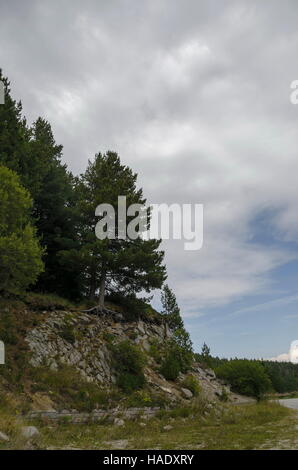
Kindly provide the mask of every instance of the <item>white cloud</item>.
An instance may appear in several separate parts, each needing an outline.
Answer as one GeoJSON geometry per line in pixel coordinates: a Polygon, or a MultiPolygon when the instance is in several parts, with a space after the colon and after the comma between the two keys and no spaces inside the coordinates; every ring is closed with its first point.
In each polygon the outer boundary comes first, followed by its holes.
{"type": "Polygon", "coordinates": [[[286,354],[281,354],[275,357],[270,358],[269,360],[277,362],[289,362],[290,360],[289,354],[285,353],[286,354]]]}
{"type": "Polygon", "coordinates": [[[15,96],[22,98],[26,114],[33,120],[40,114],[51,120],[58,143],[64,143],[65,159],[76,174],[83,171],[89,158],[97,151],[111,149],[118,151],[125,162],[138,172],[140,182],[150,203],[205,203],[204,247],[201,251],[189,254],[178,243],[164,242],[170,282],[186,315],[199,315],[209,307],[222,305],[247,296],[268,291],[272,285],[272,270],[295,258],[283,242],[296,239],[298,232],[297,203],[298,192],[297,179],[298,109],[289,103],[290,83],[297,78],[295,60],[298,43],[295,18],[296,4],[290,1],[287,8],[272,0],[271,11],[276,12],[268,17],[268,7],[258,2],[236,2],[190,1],[187,9],[182,2],[164,1],[133,2],[130,9],[125,1],[116,6],[109,2],[52,2],[42,9],[38,2],[27,0],[26,7],[14,0],[3,6],[3,22],[0,31],[4,72],[10,76],[15,96]],[[254,220],[261,210],[272,210],[272,236],[278,242],[278,247],[252,242],[255,232],[254,220]]]}

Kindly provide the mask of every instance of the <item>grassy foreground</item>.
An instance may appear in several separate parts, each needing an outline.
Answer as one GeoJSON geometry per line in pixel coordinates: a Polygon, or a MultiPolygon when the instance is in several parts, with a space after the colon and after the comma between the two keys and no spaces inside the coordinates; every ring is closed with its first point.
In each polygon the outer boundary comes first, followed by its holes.
{"type": "Polygon", "coordinates": [[[274,403],[265,402],[251,405],[225,405],[204,417],[191,414],[190,409],[181,409],[170,412],[164,412],[159,417],[146,421],[128,421],[122,426],[107,424],[74,425],[66,423],[57,424],[42,422],[25,423],[37,425],[40,435],[28,441],[18,437],[18,419],[2,414],[0,420],[1,430],[7,432],[11,438],[9,442],[0,442],[0,449],[17,448],[46,449],[233,449],[237,450],[252,449],[298,449],[298,413],[274,403]]]}

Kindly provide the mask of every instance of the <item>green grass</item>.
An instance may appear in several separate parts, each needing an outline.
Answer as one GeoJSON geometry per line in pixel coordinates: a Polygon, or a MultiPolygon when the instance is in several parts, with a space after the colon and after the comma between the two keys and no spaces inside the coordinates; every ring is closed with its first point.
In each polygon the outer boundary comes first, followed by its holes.
{"type": "MultiPolygon", "coordinates": [[[[171,417],[165,415],[147,421],[145,427],[140,425],[141,421],[127,421],[124,427],[117,427],[105,424],[78,425],[48,426],[42,428],[42,436],[39,443],[39,448],[65,448],[70,447],[84,449],[111,449],[118,444],[112,441],[127,439],[126,449],[252,449],[276,447],[287,438],[293,436],[293,427],[298,419],[298,414],[276,404],[262,403],[256,405],[234,406],[224,406],[221,416],[217,418],[212,414],[207,418],[203,418],[195,413],[178,412],[171,417]],[[172,429],[164,431],[164,426],[171,423],[172,429]]],[[[292,439],[293,445],[298,447],[298,441],[292,439]]]]}
{"type": "MultiPolygon", "coordinates": [[[[119,447],[118,440],[126,440],[125,449],[211,449],[230,449],[234,450],[245,449],[262,449],[281,448],[298,449],[298,433],[296,429],[298,421],[298,413],[274,403],[263,403],[249,405],[221,405],[221,411],[211,412],[208,416],[198,413],[199,408],[195,406],[166,413],[149,420],[138,419],[134,421],[126,421],[125,425],[118,427],[111,424],[71,424],[66,421],[58,423],[43,423],[39,421],[33,421],[29,424],[37,425],[41,435],[30,446],[37,449],[65,449],[69,448],[84,449],[111,449],[119,447]],[[169,424],[173,427],[169,430],[165,430],[164,427],[169,424]],[[143,427],[142,422],[147,424],[143,427]]],[[[14,442],[16,434],[15,429],[11,434],[13,442],[1,444],[1,448],[15,448],[19,445],[24,445],[17,440],[14,442]]]]}
{"type": "Polygon", "coordinates": [[[191,375],[187,375],[181,385],[186,388],[190,390],[193,394],[194,396],[198,396],[199,395],[201,391],[201,387],[197,379],[191,375]]]}
{"type": "Polygon", "coordinates": [[[21,428],[24,423],[20,417],[20,413],[16,405],[16,401],[10,400],[1,393],[0,396],[0,431],[8,436],[10,440],[9,442],[0,440],[0,450],[13,448],[16,449],[26,449],[28,443],[21,434],[21,428]]]}

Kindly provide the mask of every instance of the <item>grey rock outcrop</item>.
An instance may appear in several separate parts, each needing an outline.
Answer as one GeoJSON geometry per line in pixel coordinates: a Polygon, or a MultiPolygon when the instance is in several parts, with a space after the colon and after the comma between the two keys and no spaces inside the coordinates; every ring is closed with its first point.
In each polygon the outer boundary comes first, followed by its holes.
{"type": "Polygon", "coordinates": [[[46,364],[53,370],[57,370],[60,364],[72,366],[88,381],[107,385],[115,383],[115,376],[111,366],[111,355],[107,345],[106,336],[111,335],[118,340],[130,339],[141,347],[147,353],[150,349],[150,339],[155,337],[162,341],[165,335],[165,329],[163,325],[148,323],[143,321],[127,322],[115,322],[113,318],[108,317],[100,317],[84,313],[74,313],[60,311],[50,313],[46,320],[27,334],[26,340],[32,353],[31,364],[35,367],[46,364]]]}
{"type": "MultiPolygon", "coordinates": [[[[57,370],[64,365],[70,366],[80,373],[83,379],[108,388],[116,382],[116,371],[113,366],[111,351],[109,345],[111,339],[115,342],[129,340],[135,343],[146,353],[148,360],[144,373],[148,386],[165,396],[167,400],[173,403],[191,399],[193,395],[191,391],[184,386],[185,375],[181,374],[178,381],[174,382],[168,381],[158,372],[158,367],[150,353],[151,346],[164,343],[172,334],[170,329],[161,321],[146,321],[142,320],[130,321],[119,321],[115,316],[109,315],[98,316],[83,312],[52,311],[45,314],[45,319],[27,333],[26,340],[31,352],[31,365],[35,367],[46,365],[53,370],[57,370]]],[[[229,394],[229,389],[217,379],[213,371],[209,369],[203,369],[199,364],[195,364],[187,375],[192,375],[200,384],[202,390],[210,400],[218,400],[224,387],[229,394]]]]}

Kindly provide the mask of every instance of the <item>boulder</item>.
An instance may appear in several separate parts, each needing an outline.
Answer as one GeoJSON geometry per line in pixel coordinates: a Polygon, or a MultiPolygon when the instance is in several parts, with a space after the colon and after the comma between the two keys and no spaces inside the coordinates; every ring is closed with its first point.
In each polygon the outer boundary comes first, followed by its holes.
{"type": "Polygon", "coordinates": [[[181,391],[184,397],[188,399],[191,399],[193,396],[193,394],[189,389],[185,388],[181,388],[181,391]]]}
{"type": "Polygon", "coordinates": [[[169,425],[165,425],[163,428],[164,431],[169,431],[173,429],[173,426],[169,425]]]}
{"type": "Polygon", "coordinates": [[[8,441],[10,440],[9,438],[5,433],[1,432],[0,433],[0,440],[4,441],[8,441]]]}
{"type": "Polygon", "coordinates": [[[23,428],[22,426],[21,432],[22,436],[29,439],[30,438],[37,436],[40,434],[38,430],[35,426],[24,426],[23,428]]]}
{"type": "Polygon", "coordinates": [[[125,424],[124,420],[119,418],[115,418],[114,421],[114,425],[119,426],[123,426],[125,424]]]}
{"type": "Polygon", "coordinates": [[[108,446],[114,449],[120,449],[118,450],[124,449],[126,448],[128,444],[128,440],[124,439],[122,440],[104,441],[104,445],[108,446]]]}

